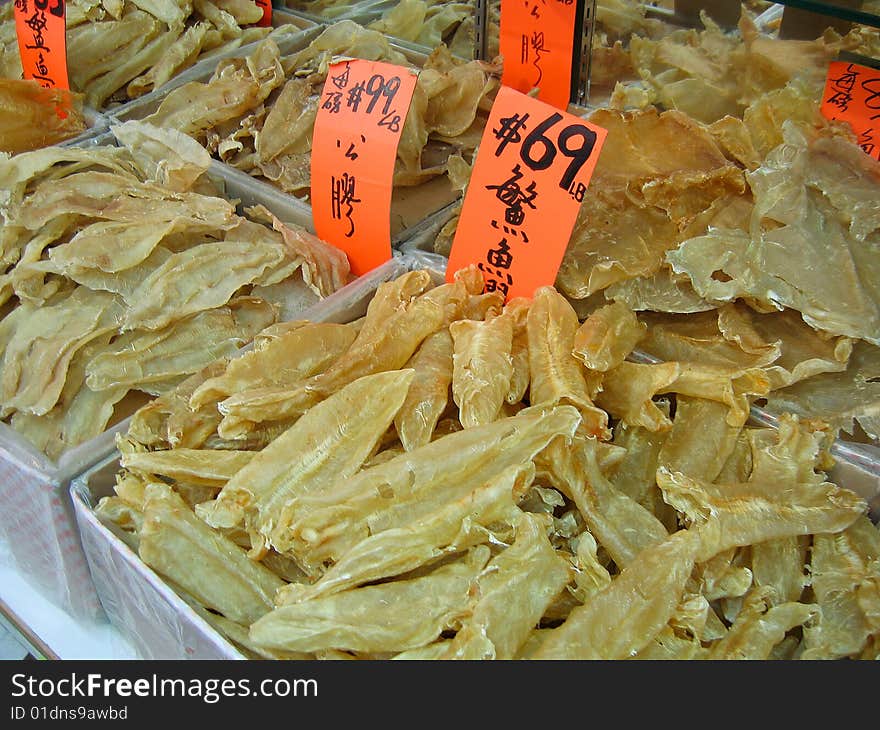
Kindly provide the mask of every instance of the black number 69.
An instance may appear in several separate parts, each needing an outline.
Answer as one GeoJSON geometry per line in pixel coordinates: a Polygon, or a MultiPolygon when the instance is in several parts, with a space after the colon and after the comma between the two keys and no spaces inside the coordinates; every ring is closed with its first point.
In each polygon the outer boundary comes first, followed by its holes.
{"type": "MultiPolygon", "coordinates": [[[[568,190],[577,174],[590,157],[597,141],[597,134],[583,124],[571,124],[562,129],[557,138],[558,150],[565,156],[571,158],[571,162],[566,169],[559,183],[560,188],[568,190]],[[570,141],[574,138],[580,139],[579,146],[571,146],[570,141]]],[[[524,140],[520,153],[521,159],[531,170],[546,170],[553,162],[557,153],[557,147],[545,133],[563,118],[561,114],[554,113],[531,131],[524,140]]]]}

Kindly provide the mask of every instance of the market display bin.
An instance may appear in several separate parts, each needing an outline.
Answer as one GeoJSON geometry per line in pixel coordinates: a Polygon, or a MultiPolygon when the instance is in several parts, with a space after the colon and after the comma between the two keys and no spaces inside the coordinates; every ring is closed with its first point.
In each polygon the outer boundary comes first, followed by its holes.
{"type": "MultiPolygon", "coordinates": [[[[187,593],[175,588],[143,562],[127,541],[127,535],[114,524],[102,521],[94,510],[101,497],[113,495],[116,478],[121,468],[120,456],[117,452],[75,479],[71,487],[71,496],[93,578],[102,603],[112,623],[135,643],[145,658],[193,658],[250,659],[254,654],[229,642],[205,618],[204,609],[195,610],[185,597],[187,593]]],[[[394,260],[335,294],[305,313],[308,319],[345,322],[364,314],[367,302],[379,284],[407,270],[425,269],[437,284],[445,279],[446,258],[420,250],[397,255],[394,260]]],[[[838,461],[829,476],[837,483],[856,492],[869,503],[871,521],[876,523],[880,517],[880,450],[867,449],[850,451],[845,447],[834,450],[838,461]]],[[[772,427],[776,424],[757,409],[753,409],[749,425],[772,427]]]]}
{"type": "MultiPolygon", "coordinates": [[[[415,228],[428,216],[460,198],[460,192],[455,189],[446,175],[438,175],[417,185],[398,186],[394,188],[391,204],[390,224],[392,248],[396,248],[411,237],[415,228]]],[[[157,110],[169,92],[189,82],[207,82],[212,76],[216,67],[216,61],[203,62],[180,75],[173,82],[162,88],[108,112],[111,123],[145,119],[157,110]]],[[[277,38],[276,42],[283,58],[304,49],[324,31],[326,27],[317,26],[298,33],[277,38]]],[[[284,191],[270,182],[252,175],[254,189],[264,195],[287,200],[290,205],[298,206],[311,217],[311,206],[307,201],[284,191]]],[[[417,66],[424,63],[428,54],[402,45],[390,38],[390,46],[417,66]]],[[[242,58],[252,51],[254,47],[246,47],[229,54],[225,58],[242,58]]],[[[314,226],[310,223],[309,229],[314,232],[314,226]]]]}
{"type": "MultiPolygon", "coordinates": [[[[216,631],[130,549],[118,534],[95,515],[94,508],[101,497],[111,495],[120,464],[118,452],[109,455],[73,480],[69,488],[79,533],[97,595],[109,620],[133,643],[145,659],[243,659],[243,654],[216,631]]],[[[298,317],[315,321],[347,322],[364,315],[369,300],[379,284],[399,276],[422,258],[396,256],[390,260],[303,312],[298,317]]]]}
{"type": "MultiPolygon", "coordinates": [[[[72,479],[103,459],[115,449],[115,435],[126,429],[126,418],[111,426],[101,435],[66,452],[54,463],[6,423],[0,423],[0,539],[6,542],[13,566],[50,601],[76,617],[89,619],[100,616],[101,608],[89,575],[70,500],[69,491],[72,479]]],[[[249,177],[218,163],[213,163],[208,174],[227,199],[240,201],[239,209],[261,203],[282,221],[304,227],[309,223],[301,208],[277,197],[265,198],[253,188],[249,177]]],[[[278,303],[280,319],[288,319],[317,302],[318,296],[303,284],[287,287],[278,303]]],[[[111,132],[82,141],[82,146],[95,147],[116,144],[111,132]]]]}

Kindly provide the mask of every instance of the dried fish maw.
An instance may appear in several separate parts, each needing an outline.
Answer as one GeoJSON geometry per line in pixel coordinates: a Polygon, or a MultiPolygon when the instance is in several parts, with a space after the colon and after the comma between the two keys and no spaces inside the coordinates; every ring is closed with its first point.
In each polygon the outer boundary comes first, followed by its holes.
{"type": "Polygon", "coordinates": [[[477,581],[478,596],[471,613],[465,620],[442,658],[463,660],[479,658],[485,651],[487,642],[493,659],[500,660],[514,659],[554,598],[564,589],[570,574],[567,562],[553,547],[547,537],[545,521],[525,513],[518,523],[514,542],[491,560],[477,581]]]}
{"type": "Polygon", "coordinates": [[[123,331],[139,328],[158,329],[183,316],[226,304],[237,290],[260,276],[265,270],[281,261],[284,255],[282,246],[258,245],[252,242],[222,241],[199,246],[173,255],[144,280],[133,295],[133,305],[129,308],[123,324],[123,331]]]}
{"type": "Polygon", "coordinates": [[[692,572],[700,542],[699,535],[690,530],[681,530],[643,552],[616,576],[606,588],[592,596],[586,604],[576,608],[559,628],[552,630],[533,656],[534,659],[625,659],[633,656],[646,647],[668,622],[682,599],[686,583],[692,572]]]}
{"type": "Polygon", "coordinates": [[[828,123],[819,111],[821,96],[823,87],[819,86],[810,89],[806,84],[794,82],[788,84],[781,88],[771,90],[754,99],[743,111],[742,121],[747,130],[758,159],[758,165],[747,165],[748,169],[752,170],[759,166],[761,161],[775,148],[784,142],[783,133],[783,123],[789,120],[809,128],[818,128],[828,123]]]}
{"type": "Polygon", "coordinates": [[[585,197],[583,201],[554,284],[562,293],[574,299],[583,299],[612,285],[637,276],[650,276],[658,270],[664,262],[664,256],[668,250],[675,248],[680,239],[678,228],[665,212],[653,207],[638,207],[620,198],[607,199],[598,194],[585,197]]]}
{"type": "Polygon", "coordinates": [[[701,561],[731,547],[747,545],[772,539],[824,532],[836,532],[844,529],[868,510],[866,502],[853,492],[828,482],[775,482],[770,483],[750,481],[742,484],[710,484],[661,467],[657,471],[657,480],[665,499],[696,525],[702,536],[701,561]]]}
{"type": "Polygon", "coordinates": [[[452,391],[453,399],[459,408],[459,419],[465,428],[485,424],[498,418],[510,386],[513,368],[511,353],[513,333],[513,322],[511,318],[500,315],[482,321],[460,320],[453,322],[448,328],[453,341],[453,364],[452,391]]]}
{"type": "Polygon", "coordinates": [[[654,432],[638,427],[630,427],[623,423],[619,423],[615,426],[613,444],[625,450],[624,458],[617,464],[609,468],[608,477],[617,490],[633,499],[658,517],[669,529],[671,521],[667,521],[663,512],[669,511],[655,482],[655,474],[661,450],[668,436],[668,432],[654,432]]]}
{"type": "Polygon", "coordinates": [[[757,587],[768,586],[774,590],[770,600],[774,604],[799,601],[808,580],[806,573],[808,539],[802,536],[760,542],[751,546],[751,570],[757,587]]]}
{"type": "MultiPolygon", "coordinates": [[[[753,575],[750,569],[737,564],[738,556],[737,548],[732,548],[716,555],[704,562],[698,563],[694,576],[695,590],[708,601],[715,601],[726,598],[738,598],[744,596],[753,586],[753,575]]],[[[721,634],[726,634],[726,628],[721,634]]]]}
{"type": "Polygon", "coordinates": [[[3,405],[39,415],[47,413],[57,402],[63,388],[70,363],[77,351],[91,340],[116,329],[123,308],[118,298],[103,292],[93,292],[80,288],[57,304],[40,308],[18,327],[5,348],[0,383],[3,405]]]}
{"type": "Polygon", "coordinates": [[[588,434],[610,439],[607,414],[595,406],[590,396],[587,382],[582,365],[572,353],[576,334],[579,327],[577,315],[567,300],[551,286],[536,289],[527,317],[530,380],[529,399],[532,406],[570,404],[578,408],[583,418],[583,427],[588,434]]]}
{"type": "Polygon", "coordinates": [[[139,555],[147,565],[181,586],[204,605],[235,621],[249,624],[271,610],[273,593],[285,583],[269,570],[249,560],[242,548],[201,522],[179,496],[168,485],[153,483],[146,487],[143,525],[139,533],[139,555]]]}
{"type": "Polygon", "coordinates": [[[514,522],[521,513],[516,506],[534,479],[535,467],[530,461],[501,470],[463,497],[446,501],[428,514],[416,518],[404,526],[373,532],[340,557],[315,583],[293,587],[282,591],[276,599],[277,604],[298,603],[349,589],[353,587],[400,575],[430,563],[446,555],[457,553],[475,545],[490,541],[488,526],[500,521],[514,522]]]}
{"type": "Polygon", "coordinates": [[[255,456],[255,452],[245,451],[224,451],[178,448],[163,451],[141,452],[134,452],[123,454],[120,463],[122,468],[151,475],[219,488],[223,486],[255,456]]]}
{"type": "Polygon", "coordinates": [[[747,417],[734,424],[728,422],[729,407],[721,402],[678,395],[676,399],[676,414],[670,431],[660,450],[657,463],[675,471],[709,482],[714,482],[734,450],[747,417]]]}
{"type": "Polygon", "coordinates": [[[727,423],[732,426],[741,426],[748,416],[750,407],[749,398],[755,396],[759,397],[767,395],[770,383],[765,373],[760,368],[737,369],[700,365],[692,363],[681,362],[679,376],[672,384],[659,390],[659,393],[673,393],[716,401],[725,404],[729,409],[726,418],[727,423]]]}
{"type": "Polygon", "coordinates": [[[806,418],[815,418],[827,423],[834,432],[841,430],[853,434],[856,430],[856,423],[874,440],[880,439],[880,383],[876,382],[880,375],[880,348],[859,340],[854,345],[845,371],[839,373],[833,372],[815,375],[783,389],[775,390],[769,394],[765,408],[771,413],[778,415],[790,413],[806,418]]]}
{"type": "Polygon", "coordinates": [[[166,448],[182,447],[199,448],[215,431],[221,419],[214,402],[192,409],[189,404],[192,393],[203,382],[224,372],[227,364],[226,360],[217,360],[184,381],[177,388],[162,395],[140,408],[132,415],[126,436],[138,443],[151,447],[166,448]]]}
{"type": "Polygon", "coordinates": [[[837,534],[814,534],[810,562],[811,586],[822,615],[816,625],[804,629],[804,659],[834,659],[858,656],[868,642],[869,637],[878,633],[878,598],[877,587],[880,576],[878,561],[880,557],[880,534],[867,517],[861,517],[846,530],[837,534]]]}
{"type": "Polygon", "coordinates": [[[676,313],[695,313],[715,309],[717,305],[702,298],[695,292],[687,277],[673,274],[670,268],[663,266],[651,276],[630,278],[614,284],[604,289],[604,294],[607,299],[625,304],[630,310],[676,313]]]}
{"type": "Polygon", "coordinates": [[[260,647],[290,651],[320,651],[326,649],[372,652],[401,651],[421,647],[439,638],[443,631],[456,625],[468,611],[474,584],[488,559],[488,550],[484,548],[465,558],[439,568],[426,576],[353,589],[322,598],[278,607],[250,626],[250,639],[260,647]]]}
{"type": "Polygon", "coordinates": [[[575,335],[573,346],[573,354],[589,369],[605,372],[621,364],[645,335],[648,326],[639,322],[635,313],[623,303],[614,302],[596,310],[580,325],[575,335]]]}
{"type": "Polygon", "coordinates": [[[279,545],[287,526],[280,512],[286,504],[300,495],[323,492],[339,479],[348,479],[359,469],[389,425],[402,404],[413,375],[411,369],[378,374],[358,379],[311,409],[291,427],[264,449],[228,482],[215,500],[200,506],[197,514],[214,527],[233,527],[244,523],[251,535],[255,550],[272,546],[284,554],[288,545],[279,545]]]}
{"type": "Polygon", "coordinates": [[[396,431],[405,450],[411,451],[430,442],[438,421],[448,407],[450,388],[453,378],[453,339],[448,329],[442,329],[427,337],[404,367],[414,370],[414,378],[403,404],[394,420],[396,431]]]}
{"type": "Polygon", "coordinates": [[[814,605],[792,602],[778,604],[771,600],[772,589],[761,588],[748,595],[743,607],[727,634],[712,645],[706,659],[713,660],[769,660],[773,648],[783,640],[788,632],[797,627],[811,624],[820,616],[820,610],[814,605]]]}
{"type": "Polygon", "coordinates": [[[357,333],[357,329],[348,325],[329,323],[306,323],[267,342],[231,360],[222,375],[205,381],[194,391],[189,403],[194,409],[255,388],[270,387],[289,387],[325,368],[339,357],[352,343],[357,333]]]}
{"type": "Polygon", "coordinates": [[[303,259],[302,276],[307,286],[320,297],[325,297],[339,289],[350,281],[351,275],[348,259],[341,250],[321,240],[301,227],[285,224],[273,215],[269,213],[273,228],[281,234],[290,258],[297,257],[303,259]]]}
{"type": "Polygon", "coordinates": [[[97,356],[88,365],[86,382],[94,391],[125,385],[130,389],[164,381],[171,377],[191,375],[218,358],[231,356],[259,331],[274,321],[275,314],[270,305],[260,300],[241,298],[230,302],[228,306],[205,311],[177,320],[161,330],[147,331],[136,330],[122,335],[108,351],[97,356]]]}
{"type": "Polygon", "coordinates": [[[641,550],[665,540],[668,534],[666,528],[652,513],[614,486],[602,472],[597,455],[598,442],[593,438],[585,438],[578,435],[569,446],[559,439],[555,440],[540,455],[537,462],[539,473],[577,505],[578,510],[591,533],[620,568],[630,564],[641,550]]]}
{"type": "MultiPolygon", "coordinates": [[[[880,343],[880,314],[877,291],[872,273],[876,263],[864,241],[876,227],[876,218],[868,213],[855,216],[835,206],[853,206],[868,189],[876,192],[880,175],[875,165],[866,169],[860,161],[858,168],[847,154],[833,156],[818,142],[809,145],[787,124],[787,142],[774,150],[759,169],[747,175],[756,200],[750,234],[740,230],[718,230],[683,242],[677,250],[668,252],[667,259],[677,273],[687,273],[700,296],[722,302],[742,298],[759,303],[764,310],[790,308],[799,311],[810,326],[833,334],[865,339],[875,344],[880,343]],[[852,182],[852,194],[828,195],[825,191],[837,191],[840,185],[832,182],[834,176],[852,182]],[[829,269],[814,262],[834,261],[832,277],[829,269]]],[[[835,146],[848,144],[842,140],[834,140],[835,146]]]]}
{"type": "Polygon", "coordinates": [[[87,127],[82,111],[82,95],[58,88],[46,89],[33,79],[1,78],[0,83],[0,140],[0,151],[16,154],[61,142],[85,131],[87,127]],[[58,113],[56,109],[65,109],[64,115],[58,113]]]}
{"type": "Polygon", "coordinates": [[[598,552],[598,545],[595,539],[589,531],[585,530],[576,538],[575,552],[572,562],[574,569],[573,579],[575,586],[568,588],[580,603],[586,603],[590,597],[610,584],[612,578],[607,568],[599,561],[598,552]]]}
{"type": "Polygon", "coordinates": [[[580,415],[574,407],[564,405],[553,408],[531,407],[489,424],[453,432],[436,438],[427,445],[360,472],[346,482],[338,482],[325,495],[313,496],[289,503],[287,508],[296,518],[290,529],[291,549],[300,564],[317,572],[327,561],[335,560],[380,526],[385,530],[405,523],[427,512],[438,497],[448,498],[452,490],[463,496],[492,474],[512,465],[518,465],[532,459],[557,436],[572,437],[580,422],[580,415]]]}
{"type": "Polygon", "coordinates": [[[463,292],[463,286],[444,285],[415,296],[405,294],[402,301],[395,292],[424,289],[430,284],[430,276],[426,271],[414,272],[402,276],[409,284],[396,285],[384,291],[381,285],[376,294],[383,293],[375,308],[368,307],[366,318],[356,338],[343,357],[339,358],[324,371],[309,378],[293,389],[270,391],[262,401],[247,403],[240,407],[233,402],[225,402],[221,408],[225,416],[218,431],[223,438],[240,438],[256,423],[297,418],[317,403],[359,377],[403,367],[425,338],[442,327],[457,307],[455,297],[463,292]]]}
{"type": "Polygon", "coordinates": [[[677,361],[731,369],[766,368],[780,358],[781,352],[780,341],[761,338],[754,330],[754,318],[749,318],[743,310],[749,309],[740,303],[723,306],[708,312],[679,315],[666,315],[650,312],[641,313],[640,318],[647,327],[645,338],[640,344],[640,350],[664,361],[677,361]]]}
{"type": "Polygon", "coordinates": [[[273,90],[283,82],[285,77],[281,65],[278,47],[274,40],[268,38],[261,41],[246,63],[239,60],[221,61],[211,79],[206,83],[194,81],[186,83],[170,91],[161,102],[155,112],[144,118],[144,122],[159,127],[174,129],[201,141],[204,132],[230,120],[235,120],[265,100],[273,90]]]}
{"type": "Polygon", "coordinates": [[[681,373],[681,364],[674,362],[651,364],[641,364],[626,362],[621,362],[606,373],[602,381],[602,389],[596,398],[596,404],[613,416],[630,426],[640,426],[652,431],[667,430],[672,427],[672,422],[668,417],[651,399],[677,381],[681,373]]]}
{"type": "Polygon", "coordinates": [[[527,317],[531,302],[531,298],[517,297],[508,302],[503,308],[504,314],[512,319],[513,325],[513,334],[511,342],[511,356],[512,370],[509,387],[504,400],[509,404],[519,403],[524,399],[529,387],[530,378],[529,363],[527,317]]]}
{"type": "Polygon", "coordinates": [[[261,164],[265,164],[284,154],[310,153],[311,149],[312,134],[318,107],[318,98],[313,96],[311,83],[306,79],[293,78],[286,81],[270,108],[256,141],[255,148],[261,164]]]}

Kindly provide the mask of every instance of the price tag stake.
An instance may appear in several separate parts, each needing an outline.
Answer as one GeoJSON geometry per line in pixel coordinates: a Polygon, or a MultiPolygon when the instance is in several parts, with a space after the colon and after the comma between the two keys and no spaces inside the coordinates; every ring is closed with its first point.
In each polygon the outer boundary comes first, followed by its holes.
{"type": "Polygon", "coordinates": [[[313,134],[311,165],[311,199],[315,229],[318,237],[346,251],[354,275],[365,274],[391,257],[390,213],[393,177],[397,148],[418,77],[412,70],[389,63],[352,59],[330,65],[323,91],[313,134]]]}
{"type": "Polygon", "coordinates": [[[498,93],[482,137],[477,158],[463,203],[447,267],[447,278],[451,281],[457,271],[475,262],[483,274],[486,291],[501,291],[507,300],[519,296],[531,297],[537,287],[553,284],[607,133],[604,129],[507,87],[502,87],[498,93]]]}
{"type": "Polygon", "coordinates": [[[33,79],[46,88],[69,89],[66,49],[66,0],[14,0],[14,12],[19,50],[25,79],[33,79]]]}
{"type": "Polygon", "coordinates": [[[844,61],[833,61],[829,66],[821,108],[822,114],[830,120],[842,120],[848,122],[857,137],[857,142],[864,152],[875,159],[880,160],[880,71],[861,65],[844,61]]]}

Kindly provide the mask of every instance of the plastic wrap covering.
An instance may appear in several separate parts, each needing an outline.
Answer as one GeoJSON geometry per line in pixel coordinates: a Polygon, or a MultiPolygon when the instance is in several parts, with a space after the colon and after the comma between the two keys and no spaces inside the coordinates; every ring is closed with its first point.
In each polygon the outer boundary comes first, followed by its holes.
{"type": "MultiPolygon", "coordinates": [[[[120,467],[118,452],[113,453],[113,440],[108,438],[107,448],[88,470],[83,471],[68,486],[84,555],[91,573],[94,588],[109,619],[136,647],[144,658],[165,659],[242,659],[243,655],[221,636],[153,571],[140,558],[113,530],[98,519],[93,510],[100,497],[112,494],[114,478],[120,467]]],[[[399,255],[301,313],[299,317],[316,321],[346,323],[363,315],[369,301],[379,284],[399,276],[411,267],[442,263],[442,258],[426,253],[412,256],[399,255]]]]}
{"type": "MultiPolygon", "coordinates": [[[[7,544],[7,552],[14,565],[24,577],[56,605],[79,617],[90,618],[100,614],[100,604],[89,576],[88,567],[79,536],[69,495],[71,480],[113,452],[116,433],[127,430],[127,417],[96,437],[62,454],[56,464],[5,423],[0,423],[0,539],[7,544]]],[[[284,222],[308,228],[312,226],[310,215],[303,206],[277,195],[264,197],[253,187],[249,177],[215,161],[208,174],[229,199],[238,199],[244,207],[261,204],[284,222]]],[[[287,287],[274,287],[272,294],[279,321],[292,318],[318,301],[317,295],[301,281],[292,281],[287,287]]],[[[77,147],[96,147],[116,144],[112,132],[85,138],[77,147]]]]}

